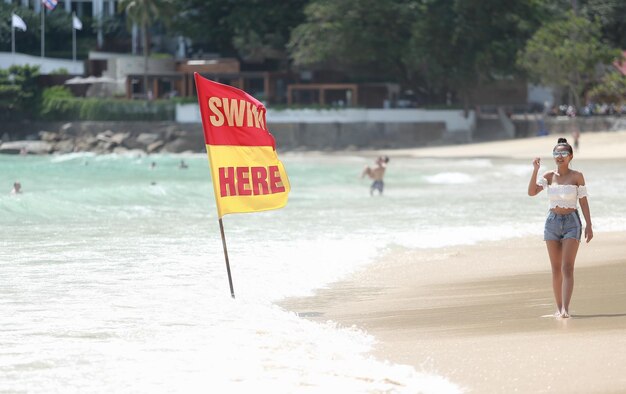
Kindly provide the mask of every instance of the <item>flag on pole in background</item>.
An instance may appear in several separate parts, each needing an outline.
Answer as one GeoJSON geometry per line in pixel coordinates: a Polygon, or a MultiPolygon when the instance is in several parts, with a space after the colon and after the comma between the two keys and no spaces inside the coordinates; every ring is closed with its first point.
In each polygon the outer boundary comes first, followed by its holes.
{"type": "Polygon", "coordinates": [[[22,18],[17,15],[13,13],[12,16],[12,28],[18,28],[22,30],[22,31],[26,31],[27,29],[27,27],[25,23],[22,18]]]}
{"type": "Polygon", "coordinates": [[[78,30],[82,30],[83,25],[79,18],[75,15],[72,15],[72,24],[74,29],[78,30]]]}
{"type": "Polygon", "coordinates": [[[58,3],[58,0],[42,0],[42,4],[49,10],[54,10],[58,3]]]}
{"type": "Polygon", "coordinates": [[[236,88],[211,81],[195,73],[195,81],[202,122],[219,218],[230,213],[254,212],[281,208],[286,205],[290,186],[286,172],[276,153],[274,139],[267,129],[266,118],[266,110],[263,104],[247,93],[236,88]]]}

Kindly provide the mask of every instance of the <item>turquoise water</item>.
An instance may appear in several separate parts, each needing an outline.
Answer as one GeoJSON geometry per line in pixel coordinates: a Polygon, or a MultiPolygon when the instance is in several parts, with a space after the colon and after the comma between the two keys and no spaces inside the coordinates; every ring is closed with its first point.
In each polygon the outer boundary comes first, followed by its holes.
{"type": "MultiPolygon", "coordinates": [[[[455,392],[459,390],[443,376],[371,358],[368,353],[375,339],[362,331],[309,322],[273,304],[287,296],[307,295],[397,249],[435,247],[525,236],[540,236],[547,207],[546,195],[530,198],[525,193],[532,167],[529,160],[461,160],[391,158],[384,197],[369,197],[369,181],[359,177],[362,168],[374,160],[351,155],[281,155],[293,188],[286,208],[269,212],[225,216],[224,221],[237,300],[230,298],[207,160],[204,155],[135,157],[74,155],[44,157],[0,156],[0,311],[4,319],[0,331],[0,391],[57,392],[162,392],[257,391],[264,388],[280,392],[340,390],[346,391],[455,392]],[[23,195],[8,195],[15,180],[22,181],[23,195]],[[182,158],[190,165],[188,169],[177,168],[182,158]]],[[[579,168],[586,174],[595,231],[626,230],[626,208],[618,196],[626,187],[623,161],[580,161],[579,168]]]]}

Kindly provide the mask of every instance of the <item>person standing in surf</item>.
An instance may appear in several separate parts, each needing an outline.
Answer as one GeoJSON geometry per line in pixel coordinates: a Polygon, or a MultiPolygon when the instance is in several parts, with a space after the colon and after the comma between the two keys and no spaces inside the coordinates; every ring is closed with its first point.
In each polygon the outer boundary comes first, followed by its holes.
{"type": "Polygon", "coordinates": [[[389,161],[389,156],[379,156],[376,160],[376,167],[372,168],[368,166],[365,167],[361,175],[362,178],[366,176],[366,175],[373,180],[373,182],[370,187],[370,195],[373,196],[375,190],[378,190],[380,196],[383,194],[384,184],[383,180],[387,164],[389,161]]]}
{"type": "Polygon", "coordinates": [[[574,286],[574,265],[582,233],[582,224],[577,207],[579,202],[586,224],[584,232],[587,244],[593,237],[593,231],[585,181],[582,173],[570,168],[570,164],[573,159],[573,150],[565,138],[559,138],[557,144],[553,150],[553,155],[557,169],[545,172],[538,180],[538,173],[540,166],[540,158],[534,158],[533,163],[533,171],[528,187],[528,196],[535,196],[546,188],[549,199],[550,209],[544,226],[544,237],[552,269],[552,285],[557,308],[556,317],[570,318],[569,308],[574,286]]]}

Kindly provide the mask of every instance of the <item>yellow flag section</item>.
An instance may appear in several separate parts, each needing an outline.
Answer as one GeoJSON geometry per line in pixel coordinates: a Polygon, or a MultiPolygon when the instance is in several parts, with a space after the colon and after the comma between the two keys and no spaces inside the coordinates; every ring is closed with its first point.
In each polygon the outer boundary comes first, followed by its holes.
{"type": "Polygon", "coordinates": [[[234,146],[206,145],[210,164],[219,217],[231,213],[240,213],[261,211],[281,208],[286,205],[290,188],[286,172],[276,153],[272,147],[260,146],[234,146]]]}
{"type": "Polygon", "coordinates": [[[195,73],[195,79],[207,150],[219,218],[231,213],[243,213],[269,210],[285,207],[290,187],[286,172],[276,153],[274,139],[267,129],[265,118],[266,110],[263,104],[245,92],[235,88],[208,80],[195,73]]]}

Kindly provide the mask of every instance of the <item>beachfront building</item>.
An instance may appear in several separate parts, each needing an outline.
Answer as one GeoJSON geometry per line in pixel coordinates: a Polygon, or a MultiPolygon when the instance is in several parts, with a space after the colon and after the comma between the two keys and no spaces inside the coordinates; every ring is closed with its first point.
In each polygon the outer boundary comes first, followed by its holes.
{"type": "MultiPolygon", "coordinates": [[[[128,52],[134,55],[141,55],[142,50],[141,45],[140,29],[134,24],[130,30],[130,38],[120,38],[105,37],[104,31],[106,26],[113,20],[121,20],[125,17],[119,13],[117,0],[59,0],[53,11],[46,11],[46,15],[59,10],[76,15],[81,24],[86,23],[96,36],[96,47],[99,51],[128,52]]],[[[19,53],[19,45],[16,54],[6,53],[0,53],[0,66],[4,67],[6,62],[18,65],[39,65],[42,74],[46,74],[51,71],[63,68],[73,75],[81,75],[92,72],[90,67],[84,68],[80,61],[66,64],[62,64],[66,59],[53,59],[47,56],[42,44],[42,55],[38,57],[19,53]]],[[[176,37],[167,41],[168,49],[172,48],[171,52],[178,58],[184,58],[188,47],[188,41],[182,37],[176,37]]],[[[3,0],[7,3],[30,9],[37,13],[41,13],[45,8],[41,0],[3,0]]]]}
{"type": "Polygon", "coordinates": [[[197,59],[176,59],[172,57],[148,58],[147,68],[144,70],[144,58],[138,55],[99,52],[91,51],[87,63],[88,74],[100,77],[98,84],[108,84],[109,89],[99,89],[97,95],[115,95],[130,98],[150,98],[195,97],[196,93],[193,75],[195,71],[207,78],[242,89],[263,101],[274,103],[286,101],[286,88],[292,77],[289,73],[263,70],[259,71],[242,69],[242,65],[240,61],[234,58],[223,58],[217,57],[197,59]],[[143,86],[144,82],[144,73],[146,74],[147,86],[143,86]]]}

